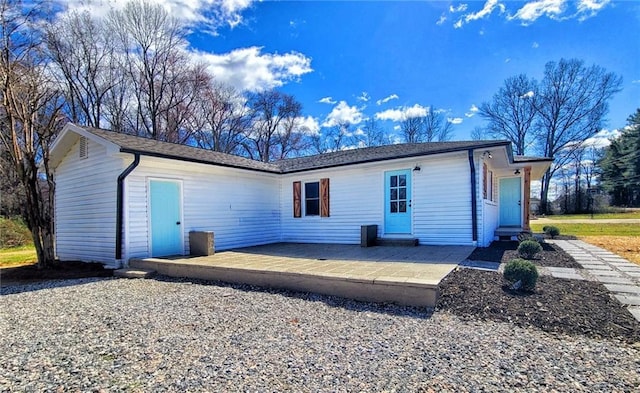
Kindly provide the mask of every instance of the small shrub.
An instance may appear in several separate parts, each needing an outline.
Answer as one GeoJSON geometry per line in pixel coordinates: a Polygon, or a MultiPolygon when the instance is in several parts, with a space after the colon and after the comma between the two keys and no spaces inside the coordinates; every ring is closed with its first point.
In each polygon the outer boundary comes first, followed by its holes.
{"type": "Polygon", "coordinates": [[[536,240],[530,239],[532,240],[525,240],[520,243],[517,250],[519,255],[526,259],[530,259],[534,258],[536,254],[543,250],[541,246],[536,240]]]}
{"type": "Polygon", "coordinates": [[[549,227],[550,226],[546,225],[542,227],[543,232],[546,232],[549,227]]]}
{"type": "Polygon", "coordinates": [[[543,229],[545,233],[553,239],[554,238],[560,234],[560,229],[554,226],[545,226],[543,229]]]}
{"type": "Polygon", "coordinates": [[[521,242],[525,241],[526,240],[532,240],[533,236],[531,232],[523,231],[524,232],[520,232],[517,236],[518,241],[521,242]]]}
{"type": "Polygon", "coordinates": [[[533,290],[536,285],[538,277],[538,272],[536,267],[532,262],[521,259],[513,259],[506,264],[503,276],[505,279],[513,284],[519,281],[521,284],[521,288],[525,290],[533,290]]]}

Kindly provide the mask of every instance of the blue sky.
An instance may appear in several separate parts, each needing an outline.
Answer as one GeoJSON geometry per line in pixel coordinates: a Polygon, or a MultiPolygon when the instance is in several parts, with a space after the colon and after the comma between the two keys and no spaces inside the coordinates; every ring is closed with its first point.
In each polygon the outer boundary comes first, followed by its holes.
{"type": "MultiPolygon", "coordinates": [[[[454,125],[454,139],[468,139],[472,129],[485,123],[475,112],[483,101],[489,101],[507,77],[523,73],[540,80],[546,62],[567,58],[582,58],[588,65],[597,64],[623,77],[623,90],[611,102],[608,129],[622,128],[628,116],[640,107],[640,2],[603,0],[465,1],[312,1],[188,0],[151,0],[163,5],[191,27],[190,50],[195,58],[207,62],[218,79],[246,91],[275,88],[293,95],[302,103],[306,124],[317,131],[341,121],[347,121],[357,126],[365,119],[374,117],[391,133],[401,117],[422,113],[432,107],[443,112],[454,125]]],[[[78,0],[71,0],[71,6],[78,6],[78,0]]],[[[110,4],[119,4],[122,0],[112,0],[110,4]]]]}

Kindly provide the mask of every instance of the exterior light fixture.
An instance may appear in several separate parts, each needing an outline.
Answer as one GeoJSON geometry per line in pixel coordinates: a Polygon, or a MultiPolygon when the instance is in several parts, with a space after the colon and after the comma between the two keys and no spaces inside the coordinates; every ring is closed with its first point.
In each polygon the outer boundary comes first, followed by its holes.
{"type": "Polygon", "coordinates": [[[483,158],[487,158],[492,159],[492,153],[489,151],[485,151],[482,155],[483,158]]]}
{"type": "Polygon", "coordinates": [[[420,165],[416,164],[414,168],[413,169],[414,172],[419,172],[421,169],[420,165]]]}
{"type": "Polygon", "coordinates": [[[520,173],[520,169],[516,169],[514,173],[515,175],[519,175],[520,173]]]}

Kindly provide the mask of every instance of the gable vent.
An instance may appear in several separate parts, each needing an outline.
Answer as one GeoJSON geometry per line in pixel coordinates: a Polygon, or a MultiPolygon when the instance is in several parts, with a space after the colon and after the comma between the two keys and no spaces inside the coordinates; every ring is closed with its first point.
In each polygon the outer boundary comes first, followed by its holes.
{"type": "Polygon", "coordinates": [[[80,137],[79,146],[79,157],[82,158],[87,158],[88,156],[88,147],[87,138],[83,136],[80,137]]]}

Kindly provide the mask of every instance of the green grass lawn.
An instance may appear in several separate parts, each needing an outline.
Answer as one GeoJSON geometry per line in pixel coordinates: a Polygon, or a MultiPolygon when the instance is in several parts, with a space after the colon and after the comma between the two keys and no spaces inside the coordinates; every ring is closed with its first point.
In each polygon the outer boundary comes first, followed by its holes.
{"type": "MultiPolygon", "coordinates": [[[[640,225],[633,223],[606,223],[602,224],[594,223],[563,223],[560,222],[552,224],[560,230],[560,235],[589,236],[640,236],[640,225]]],[[[535,224],[531,223],[531,228],[533,232],[543,232],[542,227],[549,224],[535,224]]]]}
{"type": "MultiPolygon", "coordinates": [[[[594,214],[593,217],[594,220],[601,219],[640,219],[640,211],[629,211],[631,212],[619,213],[608,213],[594,214]]],[[[582,219],[591,219],[591,214],[568,214],[566,215],[557,215],[547,216],[546,218],[554,220],[582,219]]]]}
{"type": "Polygon", "coordinates": [[[0,249],[0,267],[5,267],[12,266],[35,263],[37,259],[35,248],[32,246],[24,246],[20,247],[6,248],[0,249]]]}

